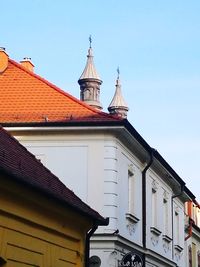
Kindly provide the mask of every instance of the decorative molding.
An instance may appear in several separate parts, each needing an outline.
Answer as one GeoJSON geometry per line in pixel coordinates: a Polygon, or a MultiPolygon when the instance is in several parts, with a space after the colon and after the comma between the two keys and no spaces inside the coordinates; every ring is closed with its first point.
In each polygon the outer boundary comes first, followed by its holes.
{"type": "Polygon", "coordinates": [[[174,252],[175,258],[177,262],[180,261],[181,257],[182,257],[183,253],[181,253],[183,249],[184,248],[182,248],[179,246],[177,245],[179,248],[179,250],[177,250],[177,248],[175,248],[176,247],[176,245],[174,246],[175,249],[175,254],[174,252]],[[181,248],[181,251],[180,249],[181,248]]]}
{"type": "Polygon", "coordinates": [[[163,235],[162,238],[162,239],[168,243],[170,243],[172,240],[172,238],[167,235],[163,235]]]}
{"type": "Polygon", "coordinates": [[[179,253],[183,251],[183,248],[179,245],[175,244],[177,245],[174,245],[174,249],[179,252],[179,253]]]}
{"type": "Polygon", "coordinates": [[[163,233],[158,229],[155,227],[150,227],[150,230],[154,235],[159,236],[161,235],[159,234],[163,233]]]}
{"type": "Polygon", "coordinates": [[[127,219],[131,222],[136,224],[137,223],[138,223],[140,219],[138,218],[134,215],[130,213],[126,213],[126,219],[127,219]]]}
{"type": "Polygon", "coordinates": [[[152,241],[153,246],[157,246],[158,245],[159,237],[160,236],[157,236],[153,234],[152,233],[151,239],[151,243],[152,241]]]}
{"type": "Polygon", "coordinates": [[[179,207],[177,206],[176,205],[174,211],[175,209],[175,215],[178,216],[180,211],[179,207]]]}
{"type": "Polygon", "coordinates": [[[151,237],[151,241],[153,245],[153,246],[157,246],[159,241],[159,237],[161,233],[161,231],[155,227],[150,227],[151,237]]]}
{"type": "Polygon", "coordinates": [[[136,170],[135,171],[135,166],[133,164],[129,164],[128,169],[129,176],[133,176],[136,170]]]}
{"type": "Polygon", "coordinates": [[[126,218],[128,222],[127,221],[127,226],[126,226],[128,231],[130,235],[133,235],[135,233],[136,229],[136,225],[139,221],[140,219],[138,218],[134,215],[130,213],[126,213],[125,216],[126,214],[126,218]]]}
{"type": "Polygon", "coordinates": [[[129,222],[126,226],[128,231],[131,236],[135,233],[136,229],[136,224],[134,223],[129,222]]]}
{"type": "Polygon", "coordinates": [[[163,242],[163,248],[165,253],[168,253],[166,252],[170,251],[171,244],[170,244],[172,240],[172,238],[166,235],[164,235],[162,236],[163,242]]]}
{"type": "Polygon", "coordinates": [[[165,253],[167,253],[170,249],[170,244],[167,242],[163,240],[163,248],[165,253]]]}
{"type": "Polygon", "coordinates": [[[156,193],[158,189],[157,183],[154,179],[152,182],[152,192],[155,193],[156,193]]]}
{"type": "Polygon", "coordinates": [[[108,259],[109,263],[109,266],[116,266],[116,262],[117,262],[118,255],[117,251],[113,250],[115,251],[112,251],[109,255],[109,261],[108,259]]]}
{"type": "Polygon", "coordinates": [[[169,193],[165,190],[164,189],[163,196],[163,202],[166,203],[168,202],[169,197],[169,193]]]}

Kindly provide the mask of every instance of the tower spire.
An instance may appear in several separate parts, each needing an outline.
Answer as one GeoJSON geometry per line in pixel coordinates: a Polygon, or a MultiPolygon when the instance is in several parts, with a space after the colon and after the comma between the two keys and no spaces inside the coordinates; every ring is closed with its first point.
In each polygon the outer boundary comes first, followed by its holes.
{"type": "Polygon", "coordinates": [[[86,65],[78,81],[78,82],[80,86],[80,99],[90,105],[98,109],[102,109],[102,107],[100,101],[100,86],[102,82],[96,70],[93,60],[92,41],[91,34],[89,37],[89,47],[88,52],[86,65]]]}
{"type": "Polygon", "coordinates": [[[117,69],[117,73],[116,88],[114,96],[108,108],[108,110],[110,113],[111,114],[115,114],[123,118],[125,118],[127,117],[127,113],[129,109],[122,95],[121,86],[119,77],[120,73],[119,66],[117,69]]]}

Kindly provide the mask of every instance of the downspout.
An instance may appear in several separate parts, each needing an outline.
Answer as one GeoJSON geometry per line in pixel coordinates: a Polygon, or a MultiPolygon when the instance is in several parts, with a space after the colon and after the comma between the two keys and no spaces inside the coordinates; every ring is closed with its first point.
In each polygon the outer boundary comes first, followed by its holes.
{"type": "Polygon", "coordinates": [[[85,246],[85,267],[89,267],[89,263],[90,251],[90,239],[91,237],[97,229],[99,225],[100,226],[107,226],[109,223],[109,218],[107,217],[104,221],[104,222],[95,221],[93,224],[93,226],[86,235],[85,246]]]}
{"type": "Polygon", "coordinates": [[[189,225],[188,230],[188,234],[185,238],[185,241],[191,237],[192,235],[192,227],[194,222],[190,217],[189,220],[189,225]]]}
{"type": "Polygon", "coordinates": [[[90,249],[90,239],[91,237],[97,229],[98,228],[98,224],[95,222],[93,225],[93,226],[86,235],[85,248],[85,267],[89,267],[89,263],[90,249]]]}
{"type": "Polygon", "coordinates": [[[149,153],[150,159],[146,166],[142,172],[142,228],[143,234],[142,238],[143,244],[143,248],[146,248],[146,173],[149,168],[151,165],[153,161],[153,156],[154,148],[153,150],[152,148],[151,153],[149,153]]]}
{"type": "Polygon", "coordinates": [[[173,199],[178,197],[181,196],[184,190],[185,185],[183,183],[181,186],[181,191],[178,193],[174,195],[172,195],[171,200],[171,209],[172,225],[172,260],[174,260],[174,212],[173,203],[173,199]]]}

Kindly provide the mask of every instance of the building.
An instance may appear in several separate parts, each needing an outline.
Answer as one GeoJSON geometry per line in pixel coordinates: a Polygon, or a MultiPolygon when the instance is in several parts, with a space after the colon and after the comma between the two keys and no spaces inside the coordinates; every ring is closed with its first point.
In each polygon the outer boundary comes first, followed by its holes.
{"type": "Polygon", "coordinates": [[[116,91],[109,107],[109,114],[101,111],[102,107],[100,100],[100,86],[102,82],[94,66],[92,49],[90,44],[85,68],[78,82],[80,86],[80,100],[76,99],[34,73],[32,64],[29,59],[25,59],[20,64],[10,59],[4,50],[0,51],[0,62],[5,62],[1,65],[0,84],[0,122],[29,150],[39,159],[82,199],[99,212],[110,219],[109,225],[100,227],[92,237],[90,266],[123,266],[129,261],[137,261],[138,266],[155,267],[162,266],[185,266],[184,233],[184,202],[194,199],[193,194],[189,191],[184,182],[160,154],[147,143],[126,118],[127,116],[128,108],[122,96],[119,74],[116,81],[116,91]]]}
{"type": "Polygon", "coordinates": [[[83,202],[71,191],[54,175],[45,167],[29,152],[2,128],[0,128],[0,176],[1,180],[0,187],[1,194],[0,209],[0,235],[1,239],[0,246],[0,266],[12,267],[23,266],[86,266],[88,253],[88,244],[91,233],[95,231],[98,226],[107,224],[107,220],[102,217],[83,202]]]}
{"type": "Polygon", "coordinates": [[[186,254],[185,252],[187,267],[200,267],[200,207],[199,203],[195,200],[186,203],[186,207],[185,212],[186,210],[186,226],[185,231],[186,229],[185,244],[185,248],[186,254]]]}

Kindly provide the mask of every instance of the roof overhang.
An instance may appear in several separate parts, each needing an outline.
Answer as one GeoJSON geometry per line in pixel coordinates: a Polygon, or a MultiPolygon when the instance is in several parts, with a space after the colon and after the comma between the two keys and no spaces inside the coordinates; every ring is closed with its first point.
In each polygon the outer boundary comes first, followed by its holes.
{"type": "Polygon", "coordinates": [[[11,132],[16,133],[27,131],[32,132],[41,132],[39,131],[52,132],[68,131],[75,132],[79,131],[96,132],[102,132],[114,135],[117,138],[131,150],[140,160],[144,165],[148,162],[151,154],[153,154],[153,160],[152,169],[157,173],[162,176],[165,182],[171,185],[175,194],[179,193],[181,188],[184,189],[180,198],[184,201],[195,199],[195,197],[189,189],[185,186],[185,182],[181,178],[167,162],[160,154],[160,153],[151,147],[129,122],[126,118],[125,120],[101,121],[74,121],[60,122],[20,123],[4,123],[3,125],[5,129],[11,132]]]}

